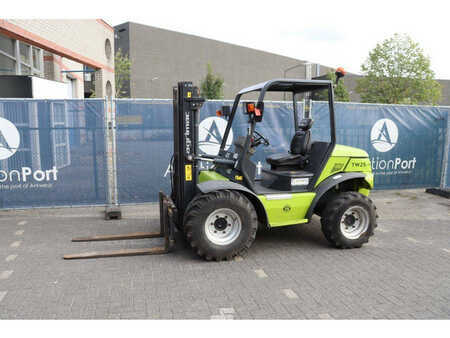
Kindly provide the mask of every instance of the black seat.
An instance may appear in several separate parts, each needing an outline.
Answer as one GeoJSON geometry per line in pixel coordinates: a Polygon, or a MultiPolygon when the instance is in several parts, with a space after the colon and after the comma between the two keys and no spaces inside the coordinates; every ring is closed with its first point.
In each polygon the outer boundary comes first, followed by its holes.
{"type": "Polygon", "coordinates": [[[305,167],[308,162],[308,154],[311,149],[311,134],[310,130],[314,121],[309,118],[305,118],[300,121],[299,128],[301,129],[297,131],[293,137],[290,146],[290,152],[286,154],[287,153],[276,154],[268,156],[266,160],[271,166],[271,170],[299,170],[305,167]]]}

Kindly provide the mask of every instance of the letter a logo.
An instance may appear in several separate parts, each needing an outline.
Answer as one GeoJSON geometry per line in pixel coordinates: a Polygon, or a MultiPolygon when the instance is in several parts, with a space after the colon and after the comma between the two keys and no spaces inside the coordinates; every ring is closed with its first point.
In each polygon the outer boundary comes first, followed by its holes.
{"type": "Polygon", "coordinates": [[[15,153],[19,147],[20,143],[20,135],[15,125],[8,120],[4,118],[0,117],[0,161],[8,158],[15,154],[15,153]]]}
{"type": "Polygon", "coordinates": [[[386,121],[384,121],[383,125],[379,133],[379,135],[377,139],[377,141],[384,141],[390,144],[392,144],[388,129],[387,128],[386,121]]]}
{"type": "MultiPolygon", "coordinates": [[[[219,151],[223,136],[225,132],[227,121],[221,118],[217,117],[209,117],[201,121],[199,125],[199,147],[201,151],[207,154],[212,155],[217,155],[219,151]]],[[[231,129],[230,131],[225,148],[226,151],[231,145],[233,140],[233,133],[231,129]]]]}
{"type": "Polygon", "coordinates": [[[372,146],[379,152],[386,152],[392,149],[396,144],[398,140],[398,129],[396,125],[392,120],[388,119],[380,119],[372,126],[370,137],[372,146]]]}
{"type": "Polygon", "coordinates": [[[207,129],[207,135],[204,141],[205,142],[220,143],[222,139],[222,135],[221,135],[217,126],[216,121],[213,121],[208,131],[207,129]],[[211,142],[211,138],[213,139],[211,142]]]}

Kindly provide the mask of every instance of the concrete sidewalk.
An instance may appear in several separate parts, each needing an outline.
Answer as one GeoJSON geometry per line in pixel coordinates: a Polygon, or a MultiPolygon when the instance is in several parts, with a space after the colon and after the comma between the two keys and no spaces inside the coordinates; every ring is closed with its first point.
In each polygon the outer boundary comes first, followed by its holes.
{"type": "Polygon", "coordinates": [[[70,238],[84,235],[107,234],[157,230],[159,225],[158,206],[148,205],[123,207],[123,219],[119,221],[103,221],[102,215],[103,208],[66,208],[0,212],[0,319],[24,318],[28,319],[49,318],[191,318],[216,319],[263,318],[336,319],[407,318],[450,319],[450,200],[424,193],[422,189],[397,191],[375,191],[372,196],[379,210],[379,226],[368,244],[361,249],[339,250],[330,247],[321,233],[319,219],[315,218],[311,224],[259,232],[248,256],[229,262],[206,262],[198,258],[179,240],[176,252],[167,255],[114,258],[78,261],[63,261],[62,254],[99,250],[125,248],[140,248],[160,243],[159,239],[122,242],[84,243],[71,243],[70,238]]]}

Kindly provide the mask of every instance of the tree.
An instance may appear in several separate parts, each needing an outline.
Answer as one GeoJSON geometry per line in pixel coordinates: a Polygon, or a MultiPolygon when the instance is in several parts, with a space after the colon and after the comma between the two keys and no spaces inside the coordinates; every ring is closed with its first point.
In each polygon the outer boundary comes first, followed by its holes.
{"type": "MultiPolygon", "coordinates": [[[[341,78],[337,85],[337,86],[334,87],[334,97],[335,101],[344,102],[349,102],[350,98],[349,93],[346,87],[345,88],[344,78],[341,78]]],[[[324,90],[313,94],[312,99],[318,101],[327,101],[328,99],[328,91],[324,90]]],[[[334,84],[336,81],[336,76],[334,72],[330,71],[326,76],[328,80],[331,80],[334,84]]]]}
{"type": "Polygon", "coordinates": [[[126,83],[128,83],[130,79],[130,74],[131,62],[128,57],[129,56],[122,53],[121,48],[116,52],[115,57],[115,92],[116,90],[115,96],[118,98],[127,97],[127,93],[124,91],[126,83]]]}
{"type": "Polygon", "coordinates": [[[360,94],[363,102],[397,104],[431,104],[435,105],[439,102],[441,94],[441,87],[439,83],[434,80],[434,73],[430,68],[430,61],[418,44],[406,35],[395,34],[394,36],[378,44],[369,54],[368,58],[361,67],[364,77],[359,80],[356,87],[356,91],[360,94]]]}
{"type": "Polygon", "coordinates": [[[215,75],[213,74],[211,65],[208,62],[207,69],[207,74],[201,84],[201,93],[204,98],[209,99],[223,99],[223,89],[224,79],[219,75],[215,75]]]}
{"type": "MultiPolygon", "coordinates": [[[[341,102],[349,102],[350,100],[350,96],[348,91],[345,85],[345,77],[340,79],[337,85],[336,87],[335,85],[334,92],[335,100],[341,102]]],[[[329,74],[329,78],[334,84],[336,80],[336,75],[332,72],[330,72],[329,74]]]]}

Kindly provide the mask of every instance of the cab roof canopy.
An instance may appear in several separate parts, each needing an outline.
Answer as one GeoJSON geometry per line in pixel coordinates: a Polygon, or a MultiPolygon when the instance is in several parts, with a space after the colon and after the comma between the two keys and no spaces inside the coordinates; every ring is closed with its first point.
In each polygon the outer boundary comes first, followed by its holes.
{"type": "Polygon", "coordinates": [[[313,80],[291,79],[275,79],[264,82],[243,89],[237,94],[241,95],[247,93],[256,91],[271,92],[288,92],[299,93],[317,90],[326,89],[330,87],[332,83],[330,80],[313,80]]]}

